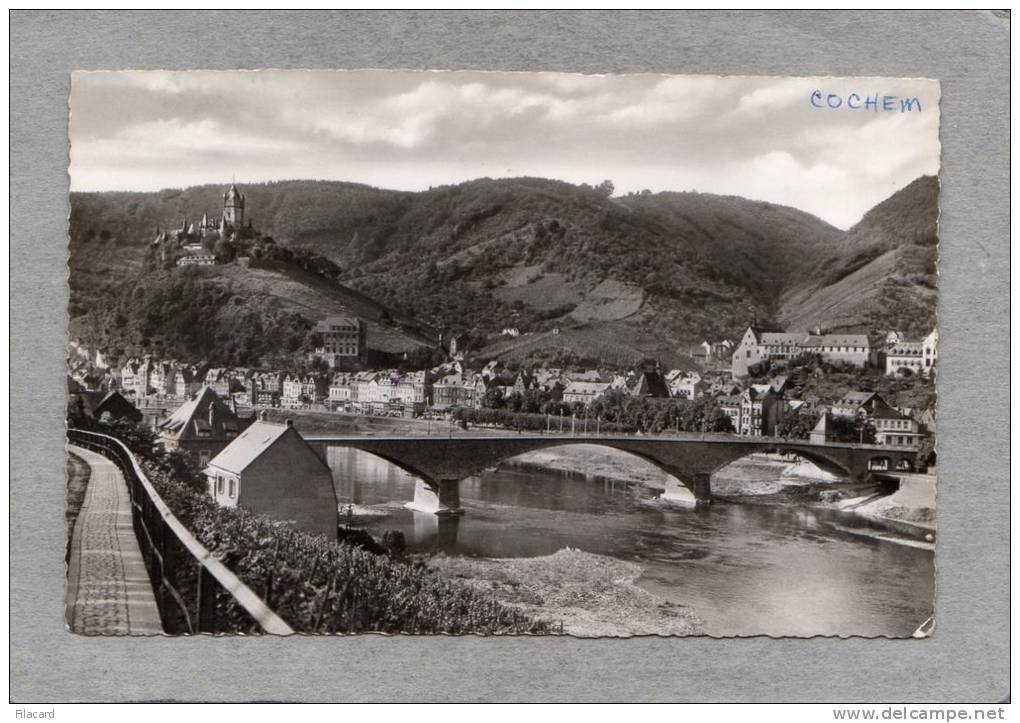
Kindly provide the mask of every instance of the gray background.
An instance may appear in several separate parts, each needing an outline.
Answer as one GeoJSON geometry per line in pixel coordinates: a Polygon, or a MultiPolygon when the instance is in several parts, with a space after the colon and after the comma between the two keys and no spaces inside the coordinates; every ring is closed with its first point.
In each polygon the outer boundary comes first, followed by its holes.
{"type": "Polygon", "coordinates": [[[1009,374],[1008,16],[986,12],[397,12],[272,13],[254,12],[46,12],[11,15],[11,700],[18,702],[159,700],[412,701],[575,700],[602,701],[998,701],[1008,696],[1009,374]],[[493,638],[97,639],[74,636],[63,630],[63,426],[68,190],[67,97],[72,69],[191,68],[449,68],[677,73],[918,76],[942,80],[942,170],[937,631],[931,640],[659,639],[604,640],[493,638]]]}

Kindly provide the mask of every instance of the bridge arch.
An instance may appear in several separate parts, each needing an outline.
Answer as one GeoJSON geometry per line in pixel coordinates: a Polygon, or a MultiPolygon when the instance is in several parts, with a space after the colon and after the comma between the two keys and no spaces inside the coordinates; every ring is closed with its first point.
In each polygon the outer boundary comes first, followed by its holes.
{"type": "Polygon", "coordinates": [[[329,453],[330,449],[345,450],[353,450],[370,456],[386,462],[416,478],[432,481],[427,472],[419,469],[413,464],[396,456],[374,448],[370,449],[353,442],[347,443],[332,443],[326,444],[316,443],[312,444],[321,444],[321,456],[329,466],[329,453]]]}
{"type": "Polygon", "coordinates": [[[876,467],[893,470],[907,452],[845,444],[813,445],[805,441],[716,435],[646,436],[615,435],[592,437],[508,434],[504,435],[429,437],[336,437],[308,438],[309,443],[322,451],[334,447],[346,447],[363,451],[385,460],[421,480],[422,495],[433,494],[447,501],[441,508],[459,507],[458,486],[461,480],[525,453],[564,446],[589,445],[616,450],[644,460],[674,478],[700,502],[707,503],[711,498],[711,475],[736,460],[756,452],[777,452],[796,455],[841,478],[862,479],[876,467]],[[869,470],[868,458],[887,458],[884,467],[878,462],[869,470]]]}
{"type": "Polygon", "coordinates": [[[695,484],[693,472],[678,469],[675,465],[671,465],[659,456],[649,452],[636,449],[631,445],[614,444],[612,440],[607,440],[596,438],[579,438],[577,439],[561,439],[554,443],[506,456],[498,460],[497,464],[510,461],[537,451],[555,450],[559,448],[582,446],[599,448],[605,450],[611,450],[639,460],[678,480],[682,484],[693,492],[695,484]]]}
{"type": "Polygon", "coordinates": [[[792,455],[812,463],[820,469],[836,476],[850,479],[854,477],[854,471],[846,464],[819,450],[810,449],[807,445],[793,445],[782,442],[777,442],[773,445],[768,444],[749,450],[735,456],[730,460],[712,469],[711,473],[715,474],[734,462],[744,459],[754,454],[771,453],[786,455],[792,455]]]}

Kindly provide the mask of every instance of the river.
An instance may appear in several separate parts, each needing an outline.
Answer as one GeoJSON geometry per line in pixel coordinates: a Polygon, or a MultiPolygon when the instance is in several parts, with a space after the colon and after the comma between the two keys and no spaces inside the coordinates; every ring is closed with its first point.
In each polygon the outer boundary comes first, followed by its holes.
{"type": "Polygon", "coordinates": [[[356,450],[332,449],[330,464],[341,505],[351,503],[370,512],[356,524],[379,536],[388,528],[403,531],[410,552],[436,552],[482,558],[538,557],[569,547],[641,565],[643,572],[635,584],[667,601],[694,608],[707,635],[819,635],[908,636],[931,615],[934,595],[934,551],[875,538],[868,523],[842,512],[804,507],[715,502],[708,510],[696,511],[657,501],[658,492],[640,484],[594,479],[560,472],[504,467],[461,482],[462,517],[444,518],[403,508],[414,497],[415,477],[376,457],[356,450]]]}

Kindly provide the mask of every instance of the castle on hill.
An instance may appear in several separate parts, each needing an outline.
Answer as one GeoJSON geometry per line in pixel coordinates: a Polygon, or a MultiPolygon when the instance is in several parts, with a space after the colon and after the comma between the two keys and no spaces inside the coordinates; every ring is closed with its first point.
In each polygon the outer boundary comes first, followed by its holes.
{"type": "MultiPolygon", "coordinates": [[[[201,221],[189,223],[186,217],[179,228],[167,230],[156,229],[156,236],[152,243],[157,248],[161,262],[166,263],[171,256],[179,256],[175,262],[177,266],[196,265],[212,265],[216,263],[216,258],[212,250],[214,244],[221,239],[231,239],[244,227],[246,198],[237,188],[233,182],[229,189],[223,193],[223,214],[218,218],[212,218],[204,212],[201,221]]],[[[251,228],[250,218],[247,227],[251,228]]]]}

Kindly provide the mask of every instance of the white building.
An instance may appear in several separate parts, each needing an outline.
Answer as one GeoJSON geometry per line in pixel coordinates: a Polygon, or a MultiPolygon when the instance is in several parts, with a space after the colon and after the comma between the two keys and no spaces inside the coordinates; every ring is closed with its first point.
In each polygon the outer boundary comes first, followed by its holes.
{"type": "Polygon", "coordinates": [[[937,347],[938,335],[937,330],[933,330],[930,334],[920,341],[911,342],[901,341],[890,347],[886,352],[885,374],[892,376],[907,372],[926,377],[930,376],[937,364],[937,347]]]}

